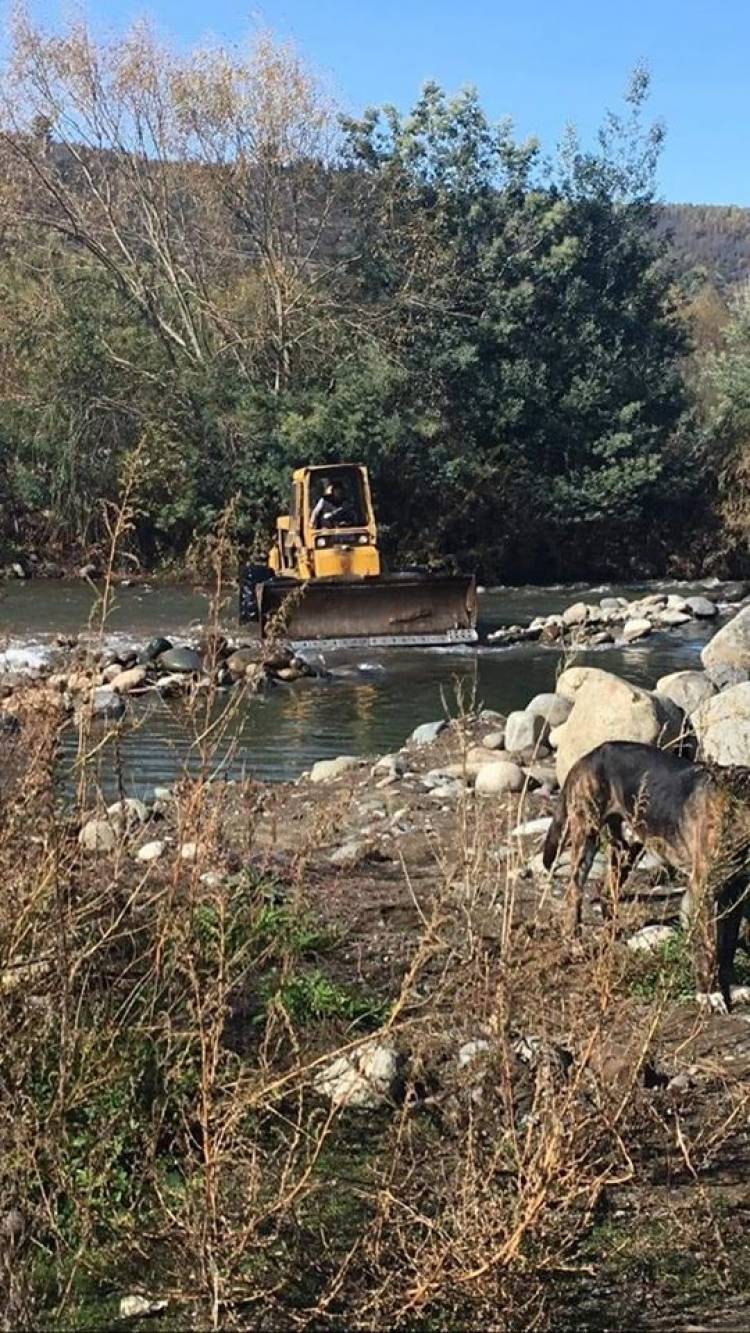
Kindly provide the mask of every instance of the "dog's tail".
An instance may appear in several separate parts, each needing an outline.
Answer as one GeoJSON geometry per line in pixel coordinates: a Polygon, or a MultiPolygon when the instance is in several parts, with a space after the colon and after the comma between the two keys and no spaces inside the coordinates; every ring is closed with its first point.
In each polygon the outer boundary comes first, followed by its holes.
{"type": "Polygon", "coordinates": [[[547,832],[542,854],[543,865],[547,870],[551,869],[559,852],[567,841],[568,827],[566,793],[563,791],[551,824],[547,832]]]}

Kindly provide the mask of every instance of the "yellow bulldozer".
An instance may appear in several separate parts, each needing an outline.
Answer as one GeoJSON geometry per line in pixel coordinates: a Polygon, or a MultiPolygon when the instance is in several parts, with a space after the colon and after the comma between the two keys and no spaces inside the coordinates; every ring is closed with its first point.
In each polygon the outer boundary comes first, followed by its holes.
{"type": "Polygon", "coordinates": [[[367,468],[361,465],[340,463],[335,465],[306,467],[293,471],[290,512],[277,519],[275,540],[266,565],[244,565],[240,580],[240,621],[259,621],[263,638],[275,633],[290,640],[297,648],[322,644],[343,648],[366,643],[373,646],[438,645],[476,641],[477,604],[474,576],[432,574],[419,570],[388,573],[384,570],[367,468]]]}

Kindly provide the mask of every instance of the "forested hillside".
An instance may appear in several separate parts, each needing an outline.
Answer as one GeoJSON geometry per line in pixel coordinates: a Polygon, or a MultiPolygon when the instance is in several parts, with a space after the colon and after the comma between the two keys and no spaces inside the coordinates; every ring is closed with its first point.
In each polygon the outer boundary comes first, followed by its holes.
{"type": "Polygon", "coordinates": [[[679,273],[686,276],[699,269],[708,281],[724,289],[750,278],[750,209],[693,204],[663,204],[658,211],[658,231],[667,238],[672,258],[679,273]]]}

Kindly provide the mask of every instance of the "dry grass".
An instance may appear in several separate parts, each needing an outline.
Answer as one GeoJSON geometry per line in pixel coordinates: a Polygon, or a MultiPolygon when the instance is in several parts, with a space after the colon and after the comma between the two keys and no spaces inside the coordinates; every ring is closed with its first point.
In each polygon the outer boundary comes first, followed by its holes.
{"type": "MultiPolygon", "coordinates": [[[[418,903],[397,983],[374,994],[341,968],[338,939],[317,918],[307,878],[310,836],[283,880],[250,866],[258,792],[222,790],[201,774],[180,784],[173,826],[176,841],[197,842],[197,860],[167,859],[149,868],[133,860],[125,839],[110,857],[85,857],[75,835],[81,812],[60,809],[54,790],[58,718],[29,711],[20,740],[8,741],[0,829],[1,1122],[5,1150],[0,1163],[1,1270],[6,1328],[116,1327],[119,1295],[141,1290],[169,1301],[157,1327],[360,1328],[561,1327],[600,1268],[617,1276],[624,1246],[632,1272],[647,1268],[677,1226],[685,1254],[719,1254],[710,1275],[724,1292],[735,1282],[724,1215],[714,1202],[710,1173],[734,1152],[747,1120],[748,1096],[717,1067],[700,1117],[648,1089],[675,1012],[672,997],[657,986],[645,1000],[613,924],[591,928],[581,956],[572,956],[559,936],[554,896],[528,884],[520,851],[498,865],[497,851],[526,809],[526,795],[507,810],[465,798],[455,818],[456,841],[435,842],[430,892],[417,898],[404,863],[404,898],[418,903]],[[370,1113],[330,1107],[313,1089],[318,1069],[372,1032],[407,1056],[405,1086],[391,1105],[370,1113]],[[631,1254],[612,1217],[612,1200],[657,1190],[665,1172],[691,1194],[692,1211],[658,1206],[653,1244],[631,1254]],[[245,800],[245,847],[227,845],[226,802],[245,800]],[[487,1042],[476,1061],[458,1065],[463,1041],[487,1042]]],[[[676,1065],[709,1019],[690,1015],[673,1051],[676,1065]]]]}

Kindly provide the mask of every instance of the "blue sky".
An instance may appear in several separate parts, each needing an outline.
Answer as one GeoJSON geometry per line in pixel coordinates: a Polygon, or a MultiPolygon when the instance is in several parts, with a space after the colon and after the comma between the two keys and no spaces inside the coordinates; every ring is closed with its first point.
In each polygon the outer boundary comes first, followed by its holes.
{"type": "MultiPolygon", "coordinates": [[[[235,44],[258,22],[295,41],[328,80],[348,111],[384,101],[408,108],[425,79],[435,78],[451,91],[473,82],[491,116],[512,115],[519,135],[538,134],[547,150],[554,147],[567,120],[575,122],[584,138],[594,132],[605,107],[617,105],[631,67],[643,58],[653,74],[651,111],[667,123],[667,139],[660,170],[660,191],[665,200],[750,205],[750,2],[744,0],[548,0],[338,0],[268,0],[256,7],[231,0],[213,0],[209,6],[196,0],[99,0],[87,10],[97,22],[118,27],[146,12],[153,16],[163,31],[185,46],[206,37],[235,44]]],[[[33,11],[55,23],[71,7],[53,0],[36,0],[33,11]]]]}

